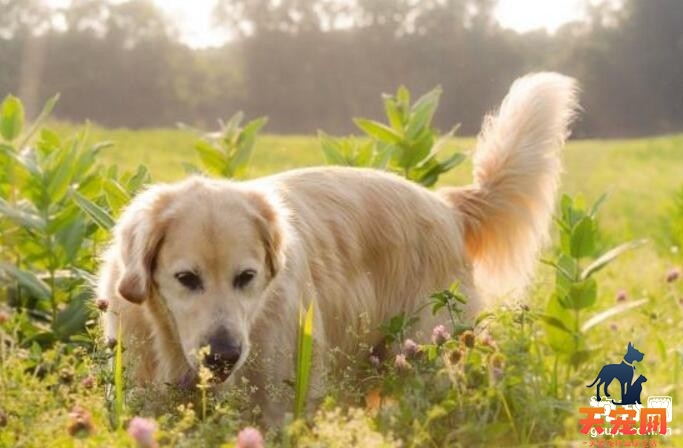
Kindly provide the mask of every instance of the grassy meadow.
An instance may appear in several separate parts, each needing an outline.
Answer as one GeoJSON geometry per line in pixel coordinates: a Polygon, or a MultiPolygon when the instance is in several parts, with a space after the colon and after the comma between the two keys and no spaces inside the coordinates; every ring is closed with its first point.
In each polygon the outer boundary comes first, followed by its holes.
{"type": "MultiPolygon", "coordinates": [[[[635,371],[648,377],[642,396],[663,395],[674,397],[673,436],[648,438],[663,446],[683,446],[683,279],[666,281],[672,270],[683,265],[681,225],[683,205],[676,205],[676,195],[683,190],[683,134],[630,140],[571,140],[565,149],[562,191],[575,198],[582,194],[589,205],[606,192],[610,195],[598,215],[599,253],[628,240],[647,239],[647,243],[624,254],[595,275],[598,285],[596,304],[581,310],[582,322],[610,308],[646,299],[644,304],[604,319],[584,332],[590,356],[573,365],[551,349],[551,330],[541,317],[553,299],[554,275],[552,268],[540,263],[536,282],[524,306],[492,307],[493,314],[474,330],[476,342],[467,341],[468,330],[438,350],[437,360],[416,360],[410,374],[372,370],[372,366],[360,366],[367,375],[362,386],[347,378],[337,381],[315,415],[266,434],[267,446],[585,446],[592,438],[579,432],[579,407],[585,407],[596,389],[587,388],[603,364],[620,362],[629,341],[646,355],[635,371]]],[[[133,438],[123,429],[117,430],[111,419],[110,377],[102,360],[108,349],[99,345],[68,351],[58,345],[42,353],[36,348],[8,342],[0,345],[0,446],[135,446],[133,438]],[[52,367],[42,371],[36,356],[52,367]]],[[[245,426],[259,424],[249,413],[219,397],[212,397],[208,417],[179,398],[152,412],[133,398],[125,406],[125,420],[139,414],[157,419],[155,437],[162,446],[236,446],[236,433],[245,426]]],[[[131,170],[142,164],[148,167],[153,181],[175,181],[186,175],[181,163],[197,161],[193,146],[198,136],[189,131],[166,129],[143,130],[107,129],[92,126],[89,141],[111,140],[115,145],[102,151],[96,163],[131,170]]],[[[278,136],[265,134],[257,139],[246,177],[256,177],[295,168],[325,164],[316,136],[278,136]]],[[[438,185],[464,185],[471,180],[469,160],[439,178],[438,185]]],[[[474,138],[455,138],[447,146],[467,153],[474,148],[474,138]]],[[[10,338],[20,318],[11,315],[0,328],[10,338]]],[[[75,132],[72,126],[57,123],[51,127],[60,135],[75,132]]],[[[543,258],[551,258],[557,249],[552,247],[543,258]]]]}

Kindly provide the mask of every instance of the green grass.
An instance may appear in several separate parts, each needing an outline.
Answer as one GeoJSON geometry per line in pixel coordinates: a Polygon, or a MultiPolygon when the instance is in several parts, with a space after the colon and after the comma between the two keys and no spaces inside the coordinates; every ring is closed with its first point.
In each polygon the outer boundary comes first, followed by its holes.
{"type": "MultiPolygon", "coordinates": [[[[523,310],[497,311],[489,329],[499,345],[493,353],[485,347],[467,352],[466,360],[438,371],[431,365],[422,366],[426,373],[408,377],[367,375],[364,387],[375,384],[390,398],[374,418],[349,406],[350,396],[362,396],[368,391],[357,384],[357,377],[341,380],[316,417],[306,425],[296,421],[285,434],[269,434],[284,445],[298,439],[300,445],[335,446],[353,435],[357,444],[366,441],[366,447],[397,439],[411,440],[417,446],[434,446],[434,437],[457,446],[502,445],[516,446],[549,441],[562,445],[589,440],[578,431],[578,406],[585,406],[592,390],[586,389],[603,363],[619,362],[629,340],[647,355],[636,371],[649,377],[642,395],[674,395],[674,426],[679,433],[672,443],[683,443],[683,397],[680,393],[683,365],[683,307],[678,303],[683,297],[683,280],[670,285],[663,280],[669,268],[683,264],[683,257],[671,232],[671,220],[682,215],[673,213],[674,194],[683,184],[683,135],[620,141],[571,141],[564,152],[565,166],[561,189],[571,195],[584,194],[589,204],[606,191],[611,195],[600,214],[600,227],[606,248],[631,239],[648,238],[650,243],[623,256],[598,275],[599,304],[586,312],[586,318],[613,305],[618,291],[625,290],[629,300],[648,298],[649,304],[593,328],[588,336],[590,345],[599,349],[587,364],[573,372],[562,386],[568,395],[561,401],[548,396],[552,367],[541,324],[530,319],[523,310]],[[494,381],[486,378],[500,358],[505,360],[504,378],[494,381]],[[452,384],[441,375],[444,371],[457,380],[452,384]]],[[[0,344],[0,411],[10,416],[6,428],[0,428],[0,446],[71,446],[76,442],[67,432],[69,410],[77,404],[89,410],[95,428],[89,437],[77,442],[83,446],[133,446],[126,432],[109,429],[104,388],[106,365],[93,361],[103,348],[83,356],[63,355],[58,348],[42,354],[8,344],[0,344]],[[80,380],[92,374],[100,380],[94,389],[83,388],[80,380]],[[60,372],[73,368],[73,379],[66,382],[60,372]]],[[[102,165],[118,164],[124,169],[133,169],[139,164],[147,164],[155,181],[174,181],[185,175],[181,162],[197,162],[192,145],[197,136],[191,132],[165,129],[138,131],[91,128],[90,141],[112,140],[116,145],[100,154],[102,165]]],[[[234,440],[235,431],[251,421],[212,396],[210,416],[201,420],[191,408],[170,405],[165,413],[157,414],[162,442],[181,446],[217,445],[234,440]]],[[[294,168],[324,164],[316,137],[266,135],[257,140],[248,177],[256,177],[294,168]]],[[[540,266],[536,286],[528,302],[532,311],[542,310],[554,285],[550,268],[540,266]]],[[[439,185],[461,185],[471,181],[470,166],[467,162],[441,178],[439,185]]],[[[467,152],[473,148],[473,138],[453,139],[452,146],[467,152]]],[[[70,133],[74,128],[58,124],[56,131],[70,133]]],[[[130,404],[123,413],[145,412],[130,404]]],[[[2,328],[11,336],[11,324],[2,328]]]]}

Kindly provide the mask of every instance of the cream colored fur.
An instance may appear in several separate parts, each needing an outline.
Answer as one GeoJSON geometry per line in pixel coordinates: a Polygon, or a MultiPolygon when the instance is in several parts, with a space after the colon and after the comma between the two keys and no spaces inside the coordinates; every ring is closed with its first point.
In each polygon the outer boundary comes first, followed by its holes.
{"type": "MultiPolygon", "coordinates": [[[[291,407],[291,390],[274,392],[272,387],[293,379],[297,324],[300,309],[312,301],[316,303],[314,375],[314,394],[320,391],[327,361],[324,354],[333,347],[352,354],[361,342],[372,346],[382,341],[377,326],[398,313],[418,313],[430,294],[458,281],[469,300],[470,317],[483,307],[478,291],[510,292],[527,284],[539,249],[546,238],[560,171],[559,151],[568,132],[568,125],[576,108],[574,80],[557,74],[541,73],[516,80],[497,114],[487,118],[474,157],[474,185],[463,188],[448,188],[433,192],[394,175],[374,170],[333,167],[302,169],[244,183],[194,177],[174,185],[154,185],[134,199],[117,224],[112,245],[105,255],[99,278],[98,297],[110,299],[111,305],[104,318],[105,336],[113,339],[121,322],[129,370],[138,384],[183,381],[197,369],[195,353],[210,332],[225,325],[243,344],[242,358],[228,382],[244,377],[257,388],[254,398],[274,423],[291,407]],[[188,291],[173,277],[176,272],[190,269],[199,272],[205,283],[201,292],[188,291]],[[232,286],[236,271],[252,267],[258,274],[244,291],[232,286]]],[[[422,309],[415,335],[425,341],[434,325],[446,319],[422,309]]]]}

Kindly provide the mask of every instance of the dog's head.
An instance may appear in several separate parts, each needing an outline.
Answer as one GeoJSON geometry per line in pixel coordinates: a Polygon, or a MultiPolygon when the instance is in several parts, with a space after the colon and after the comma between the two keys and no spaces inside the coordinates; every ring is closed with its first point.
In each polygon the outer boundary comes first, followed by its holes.
{"type": "Polygon", "coordinates": [[[636,361],[640,362],[644,359],[644,354],[636,349],[632,344],[633,343],[629,342],[627,350],[627,354],[623,357],[629,362],[633,362],[636,361]]]}
{"type": "Polygon", "coordinates": [[[155,186],[136,197],[117,224],[115,237],[123,267],[118,287],[119,296],[138,305],[148,300],[151,314],[176,340],[190,366],[197,368],[197,352],[207,345],[210,351],[204,360],[218,381],[224,381],[235,369],[240,367],[248,356],[250,328],[263,305],[264,293],[280,270],[284,258],[282,219],[272,202],[263,195],[236,184],[194,178],[179,184],[155,186]]]}

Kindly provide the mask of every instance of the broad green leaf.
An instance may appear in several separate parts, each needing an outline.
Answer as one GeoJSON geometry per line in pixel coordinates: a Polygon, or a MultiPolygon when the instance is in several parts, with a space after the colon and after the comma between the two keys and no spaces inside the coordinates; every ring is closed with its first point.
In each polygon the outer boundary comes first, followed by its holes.
{"type": "Polygon", "coordinates": [[[75,154],[75,150],[73,148],[69,149],[65,148],[59,151],[61,157],[58,158],[56,168],[45,175],[48,183],[47,188],[47,192],[52,203],[57,203],[63,198],[67,191],[72,178],[75,172],[74,158],[75,154]]]}
{"type": "Polygon", "coordinates": [[[267,123],[267,117],[260,117],[248,123],[239,135],[236,145],[237,145],[236,151],[230,161],[231,169],[233,176],[239,178],[243,177],[246,173],[247,166],[252,153],[257,134],[262,127],[267,123]]]}
{"type": "Polygon", "coordinates": [[[597,282],[591,278],[571,284],[569,292],[566,298],[569,308],[576,310],[584,309],[594,305],[597,299],[597,282]]]}
{"type": "Polygon", "coordinates": [[[402,134],[404,130],[403,127],[403,117],[398,105],[397,104],[395,99],[389,95],[385,95],[384,100],[384,105],[385,113],[388,119],[391,126],[397,133],[402,134]]]}
{"type": "Polygon", "coordinates": [[[573,312],[568,312],[560,303],[556,296],[550,299],[543,319],[546,324],[545,330],[549,344],[554,351],[559,354],[566,355],[572,352],[574,346],[578,344],[580,336],[572,329],[576,328],[576,320],[573,312]]]}
{"type": "Polygon", "coordinates": [[[581,275],[581,279],[586,279],[596,272],[600,270],[623,253],[641,246],[647,242],[646,238],[621,244],[618,246],[606,252],[600,256],[584,269],[581,275]]]}
{"type": "Polygon", "coordinates": [[[395,150],[396,150],[396,146],[394,145],[379,144],[375,146],[375,155],[373,163],[373,167],[379,169],[386,169],[387,166],[392,157],[395,150]]]}
{"type": "Polygon", "coordinates": [[[563,321],[558,318],[554,316],[543,313],[534,314],[541,320],[546,323],[546,324],[565,332],[569,334],[573,334],[573,330],[567,327],[563,321]]]}
{"type": "Polygon", "coordinates": [[[132,197],[134,195],[145,185],[151,182],[151,176],[146,166],[142,165],[139,165],[135,173],[127,180],[126,185],[127,189],[132,197]]]}
{"type": "Polygon", "coordinates": [[[354,159],[354,165],[357,166],[366,167],[373,166],[373,158],[375,154],[374,151],[375,146],[373,142],[369,141],[359,146],[354,159]]]}
{"type": "Polygon", "coordinates": [[[24,123],[25,118],[23,105],[20,100],[12,95],[8,95],[0,106],[0,134],[5,140],[10,142],[16,139],[21,133],[24,123]]]}
{"type": "Polygon", "coordinates": [[[95,223],[103,229],[108,231],[114,227],[115,223],[114,219],[102,208],[77,192],[73,191],[73,197],[78,206],[87,214],[92,218],[95,223]]]}
{"type": "Polygon", "coordinates": [[[618,304],[608,309],[598,313],[587,320],[581,327],[581,331],[585,333],[587,332],[597,325],[621,313],[641,306],[647,303],[649,299],[640,299],[635,301],[618,304]]]}
{"type": "Polygon", "coordinates": [[[58,313],[55,320],[52,324],[53,330],[58,338],[65,341],[70,340],[72,336],[76,335],[85,331],[86,322],[91,316],[85,295],[82,294],[69,301],[66,307],[58,313]]]}
{"type": "Polygon", "coordinates": [[[16,206],[12,206],[4,200],[0,198],[0,216],[6,216],[18,225],[31,229],[44,230],[46,226],[44,219],[40,216],[25,209],[20,208],[16,206]]]}
{"type": "Polygon", "coordinates": [[[297,359],[297,367],[295,389],[295,404],[294,415],[295,419],[301,418],[304,412],[309,385],[312,365],[313,343],[313,332],[314,302],[311,302],[305,313],[301,309],[299,315],[299,323],[297,359]]]}
{"type": "Polygon", "coordinates": [[[577,224],[572,229],[570,246],[571,250],[571,255],[576,258],[591,256],[595,249],[595,238],[596,234],[595,225],[593,219],[587,216],[580,219],[577,224]]]}
{"type": "Polygon", "coordinates": [[[34,134],[43,126],[45,122],[49,117],[57,102],[59,100],[60,94],[56,94],[46,102],[40,114],[34,121],[28,131],[24,136],[21,141],[18,147],[22,148],[26,145],[34,134]]]}
{"type": "Polygon", "coordinates": [[[2,270],[13,277],[20,285],[24,287],[39,299],[48,299],[51,295],[49,287],[32,272],[21,269],[9,263],[0,262],[0,270],[2,270]]]}
{"type": "Polygon", "coordinates": [[[386,143],[391,143],[395,144],[400,143],[403,139],[403,137],[393,129],[381,123],[372,120],[357,118],[353,120],[355,124],[369,136],[386,143]]]}
{"type": "Polygon", "coordinates": [[[108,205],[113,212],[116,212],[120,210],[129,202],[131,198],[127,191],[114,179],[107,178],[103,180],[102,185],[108,205]]]}
{"type": "Polygon", "coordinates": [[[443,149],[450,139],[452,139],[455,134],[459,128],[460,124],[455,125],[449,132],[439,137],[437,141],[434,144],[430,152],[429,156],[435,156],[443,149]]]}
{"type": "Polygon", "coordinates": [[[396,96],[397,102],[398,107],[402,109],[403,111],[407,112],[409,111],[411,98],[409,90],[405,86],[401,85],[397,90],[396,96]]]}
{"type": "Polygon", "coordinates": [[[225,136],[229,136],[231,137],[237,132],[238,128],[244,117],[244,113],[241,111],[236,112],[222,127],[222,132],[225,136]]]}
{"type": "Polygon", "coordinates": [[[347,165],[347,162],[340,150],[339,143],[334,139],[322,131],[318,132],[319,139],[321,146],[322,151],[327,163],[334,165],[347,165]]]}
{"type": "Polygon", "coordinates": [[[404,149],[398,162],[399,166],[407,169],[416,167],[427,157],[430,152],[434,142],[432,133],[427,130],[423,130],[416,138],[415,140],[408,145],[400,145],[400,147],[404,149]]]}
{"type": "Polygon", "coordinates": [[[406,135],[409,139],[413,138],[425,128],[429,127],[436,109],[437,109],[442,91],[441,87],[437,87],[424,95],[412,106],[410,117],[406,126],[406,135]]]}
{"type": "Polygon", "coordinates": [[[216,175],[224,175],[228,169],[223,153],[206,141],[199,141],[195,143],[195,148],[205,170],[216,175]]]}

